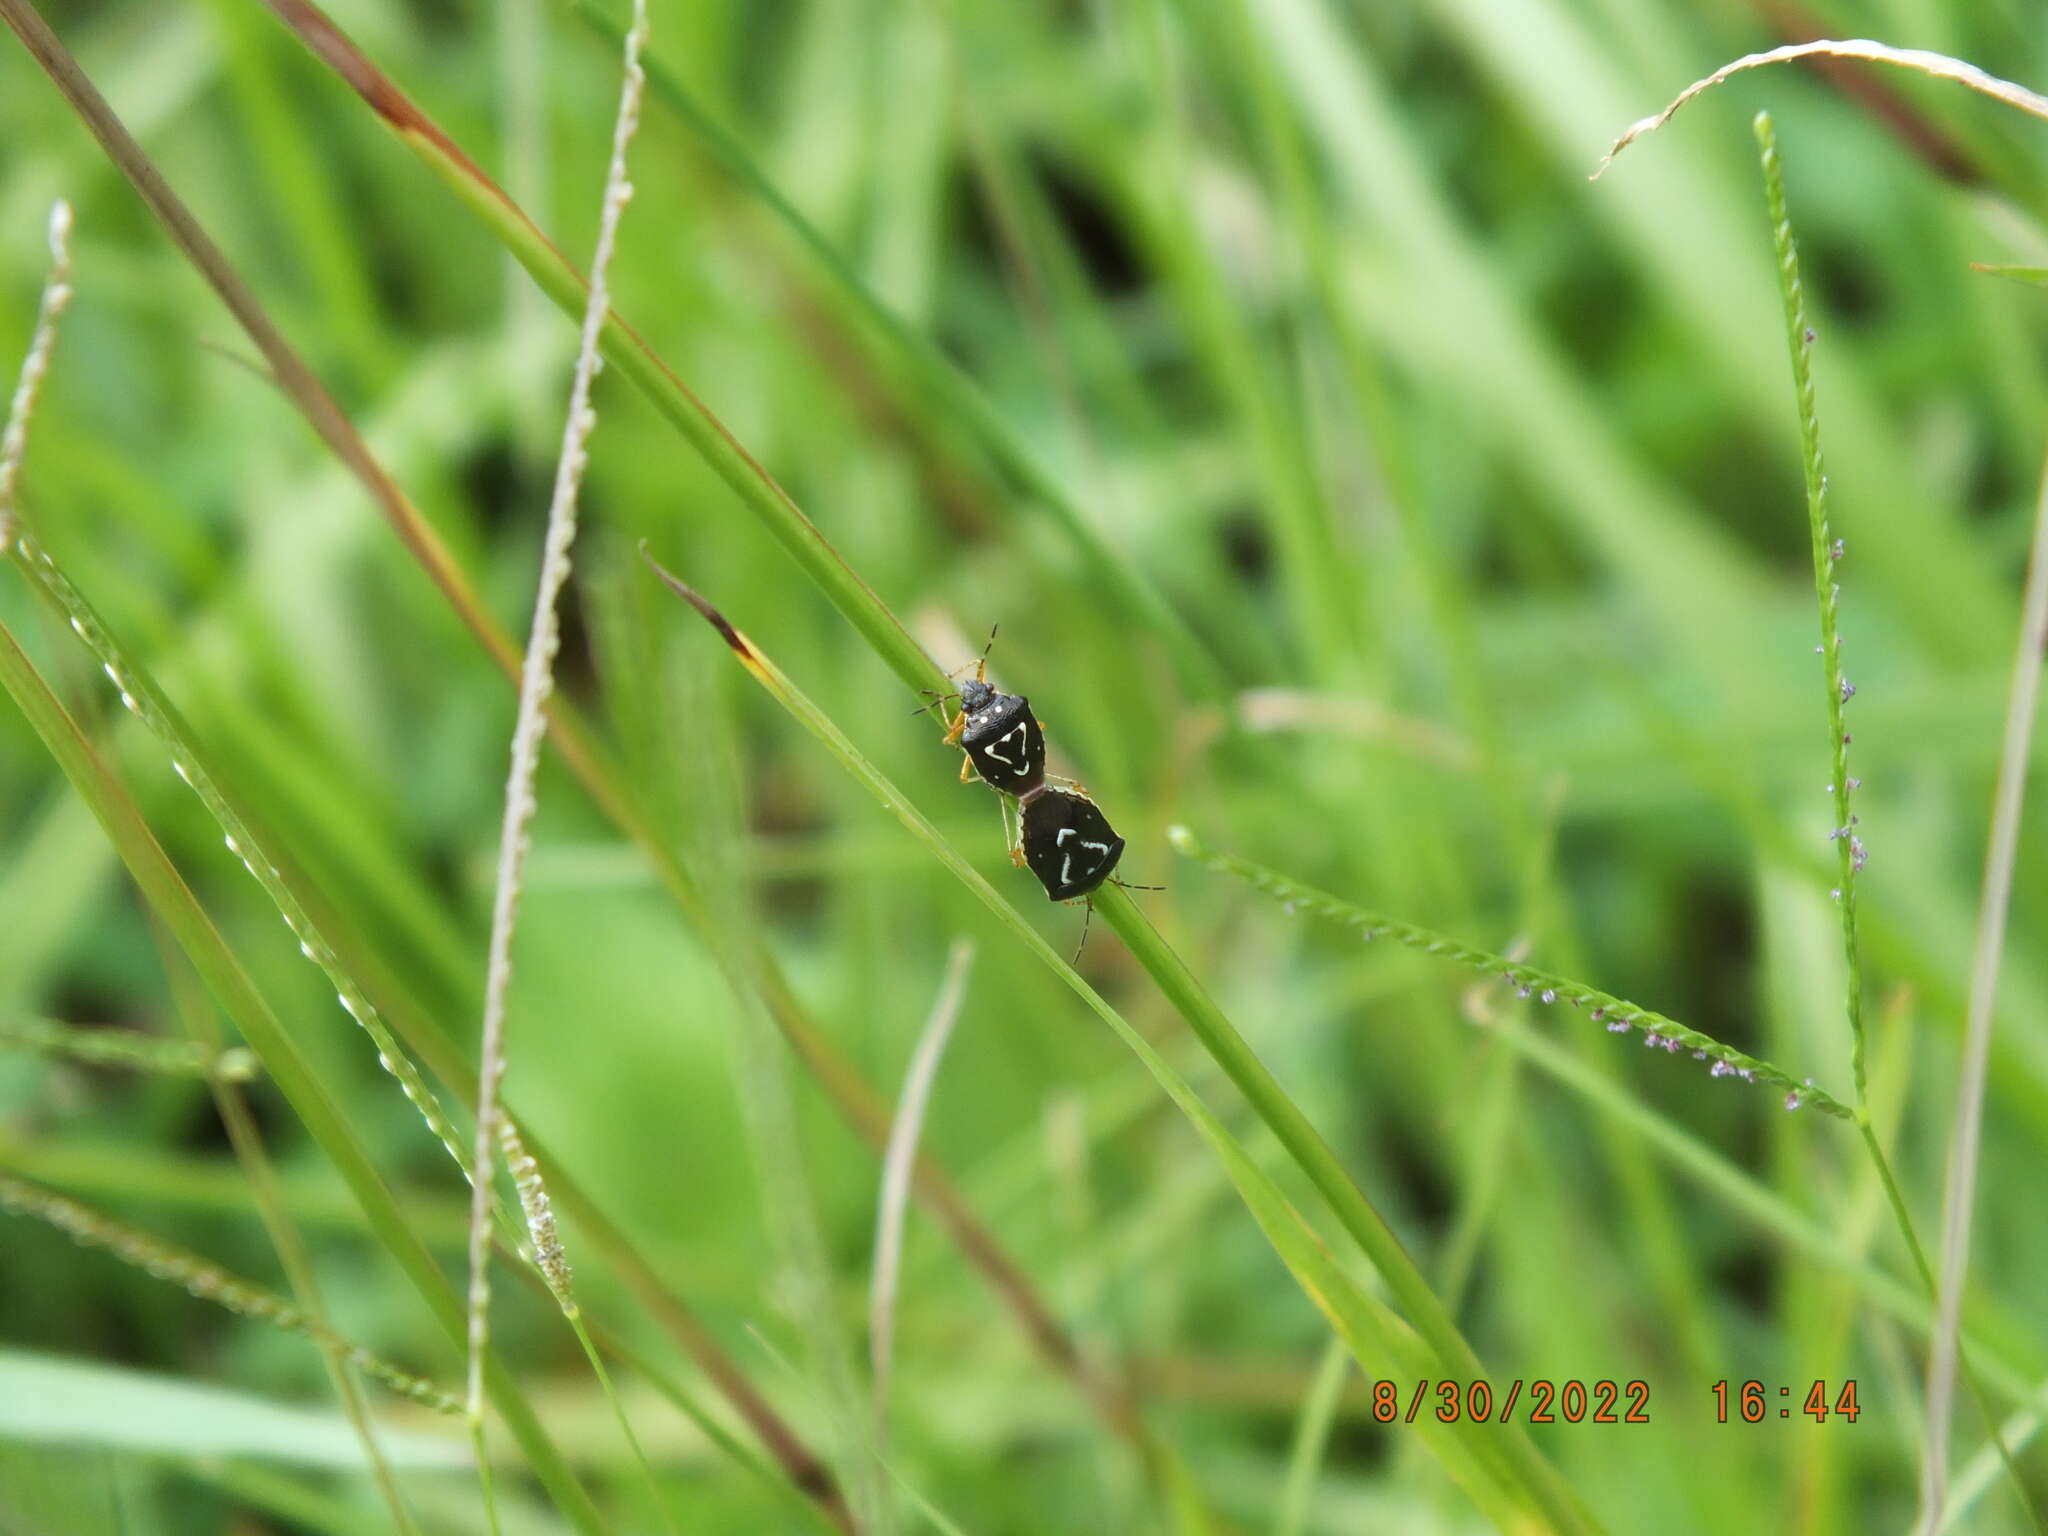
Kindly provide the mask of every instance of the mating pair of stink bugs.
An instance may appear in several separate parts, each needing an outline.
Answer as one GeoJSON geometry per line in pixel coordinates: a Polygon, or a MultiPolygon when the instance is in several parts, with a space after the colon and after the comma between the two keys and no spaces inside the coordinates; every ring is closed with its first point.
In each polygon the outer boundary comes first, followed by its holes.
{"type": "Polygon", "coordinates": [[[986,648],[975,664],[975,676],[960,683],[958,714],[949,720],[945,741],[963,750],[962,783],[976,775],[1001,794],[1015,799],[1021,811],[1021,832],[1010,850],[1013,859],[1029,868],[1055,902],[1086,897],[1112,875],[1126,845],[1099,808],[1076,784],[1047,775],[1045,735],[1025,696],[1001,692],[985,681],[986,648]]]}

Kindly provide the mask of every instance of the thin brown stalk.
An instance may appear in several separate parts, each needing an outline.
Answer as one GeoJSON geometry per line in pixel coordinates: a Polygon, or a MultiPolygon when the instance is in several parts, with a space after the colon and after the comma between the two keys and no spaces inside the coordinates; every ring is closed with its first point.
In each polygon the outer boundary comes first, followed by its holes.
{"type": "Polygon", "coordinates": [[[2048,465],[2044,465],[1985,860],[1968,996],[1966,1027],[1944,1194],[1937,1316],[1928,1365],[1927,1434],[1923,1474],[1921,1529],[1930,1536],[1941,1529],[1948,1482],[1948,1453],[1979,1147],[1995,1004],[2020,832],[2027,771],[2048,632],[2048,465]]]}
{"type": "Polygon", "coordinates": [[[257,346],[271,374],[315,430],[369,492],[405,544],[481,642],[511,659],[510,647],[457,574],[453,558],[424,519],[382,469],[355,428],[314,373],[277,330],[238,273],[171,188],[95,86],[28,0],[0,0],[0,15],[48,75],[177,244],[257,346]]]}

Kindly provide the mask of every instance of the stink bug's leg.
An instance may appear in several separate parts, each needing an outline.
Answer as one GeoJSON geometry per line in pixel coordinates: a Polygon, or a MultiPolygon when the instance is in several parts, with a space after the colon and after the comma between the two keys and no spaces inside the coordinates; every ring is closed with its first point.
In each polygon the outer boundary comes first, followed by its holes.
{"type": "Polygon", "coordinates": [[[1083,927],[1079,941],[1069,966],[1077,965],[1085,946],[1092,920],[1093,900],[1084,900],[1085,914],[1083,927]]]}
{"type": "Polygon", "coordinates": [[[1156,891],[1162,891],[1166,888],[1161,885],[1150,885],[1127,882],[1111,875],[1109,882],[1125,890],[1156,891]]]}
{"type": "Polygon", "coordinates": [[[963,762],[959,777],[959,782],[966,784],[974,782],[976,775],[976,771],[971,757],[963,752],[963,762]]]}
{"type": "Polygon", "coordinates": [[[1084,786],[1075,780],[1047,772],[1044,777],[1047,783],[1070,791],[1084,798],[1090,798],[1084,786]]]}
{"type": "Polygon", "coordinates": [[[1010,799],[998,793],[997,799],[1003,826],[1006,850],[1012,862],[1020,868],[1024,865],[1021,842],[1021,823],[1013,830],[1010,812],[1010,799]]]}

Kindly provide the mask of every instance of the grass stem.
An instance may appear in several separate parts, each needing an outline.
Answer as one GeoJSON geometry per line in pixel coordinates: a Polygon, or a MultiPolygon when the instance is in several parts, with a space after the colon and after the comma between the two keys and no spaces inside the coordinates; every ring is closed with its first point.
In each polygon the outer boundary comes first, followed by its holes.
{"type": "Polygon", "coordinates": [[[1947,1494],[1949,1437],[1963,1298],[1967,1285],[1971,1228],[1995,1008],[2018,849],[2032,738],[2048,631],[2048,466],[2044,466],[2010,687],[1991,823],[1987,840],[1970,977],[1966,1021],[1942,1210],[1941,1264],[1937,1294],[1938,1322],[1930,1350],[1927,1382],[1928,1441],[1923,1472],[1922,1531],[1930,1536],[1942,1528],[1947,1494]]]}
{"type": "Polygon", "coordinates": [[[609,314],[607,278],[621,217],[631,194],[625,157],[638,125],[644,78],[638,59],[646,32],[645,0],[635,0],[634,23],[625,41],[623,73],[582,333],[548,516],[532,623],[523,666],[500,840],[482,1026],[469,1245],[468,1335],[469,1341],[468,1406],[473,1421],[483,1412],[482,1356],[487,1337],[489,1241],[493,1175],[498,1133],[498,1089],[505,1065],[504,1028],[511,973],[511,950],[532,817],[537,807],[535,781],[560,635],[557,601],[570,573],[579,492],[596,415],[590,396],[599,365],[598,336],[609,314]]]}

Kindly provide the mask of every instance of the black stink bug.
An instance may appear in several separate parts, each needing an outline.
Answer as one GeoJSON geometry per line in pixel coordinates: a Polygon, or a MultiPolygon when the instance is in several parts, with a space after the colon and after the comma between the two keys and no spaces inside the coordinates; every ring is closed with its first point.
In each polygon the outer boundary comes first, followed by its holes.
{"type": "Polygon", "coordinates": [[[1001,692],[979,678],[962,682],[960,689],[961,710],[948,737],[962,748],[975,772],[990,786],[1021,799],[1045,784],[1045,736],[1025,697],[1001,692]]]}
{"type": "Polygon", "coordinates": [[[950,720],[944,740],[963,749],[962,782],[977,774],[994,789],[1021,799],[1045,782],[1044,766],[1046,751],[1043,729],[1023,696],[1000,692],[986,681],[986,657],[995,640],[995,630],[974,666],[976,677],[962,683],[959,690],[960,713],[950,720]]]}
{"type": "Polygon", "coordinates": [[[1042,785],[1023,798],[1021,845],[1024,861],[1054,901],[1067,901],[1086,896],[1111,876],[1126,845],[1094,802],[1078,792],[1042,785]]]}

